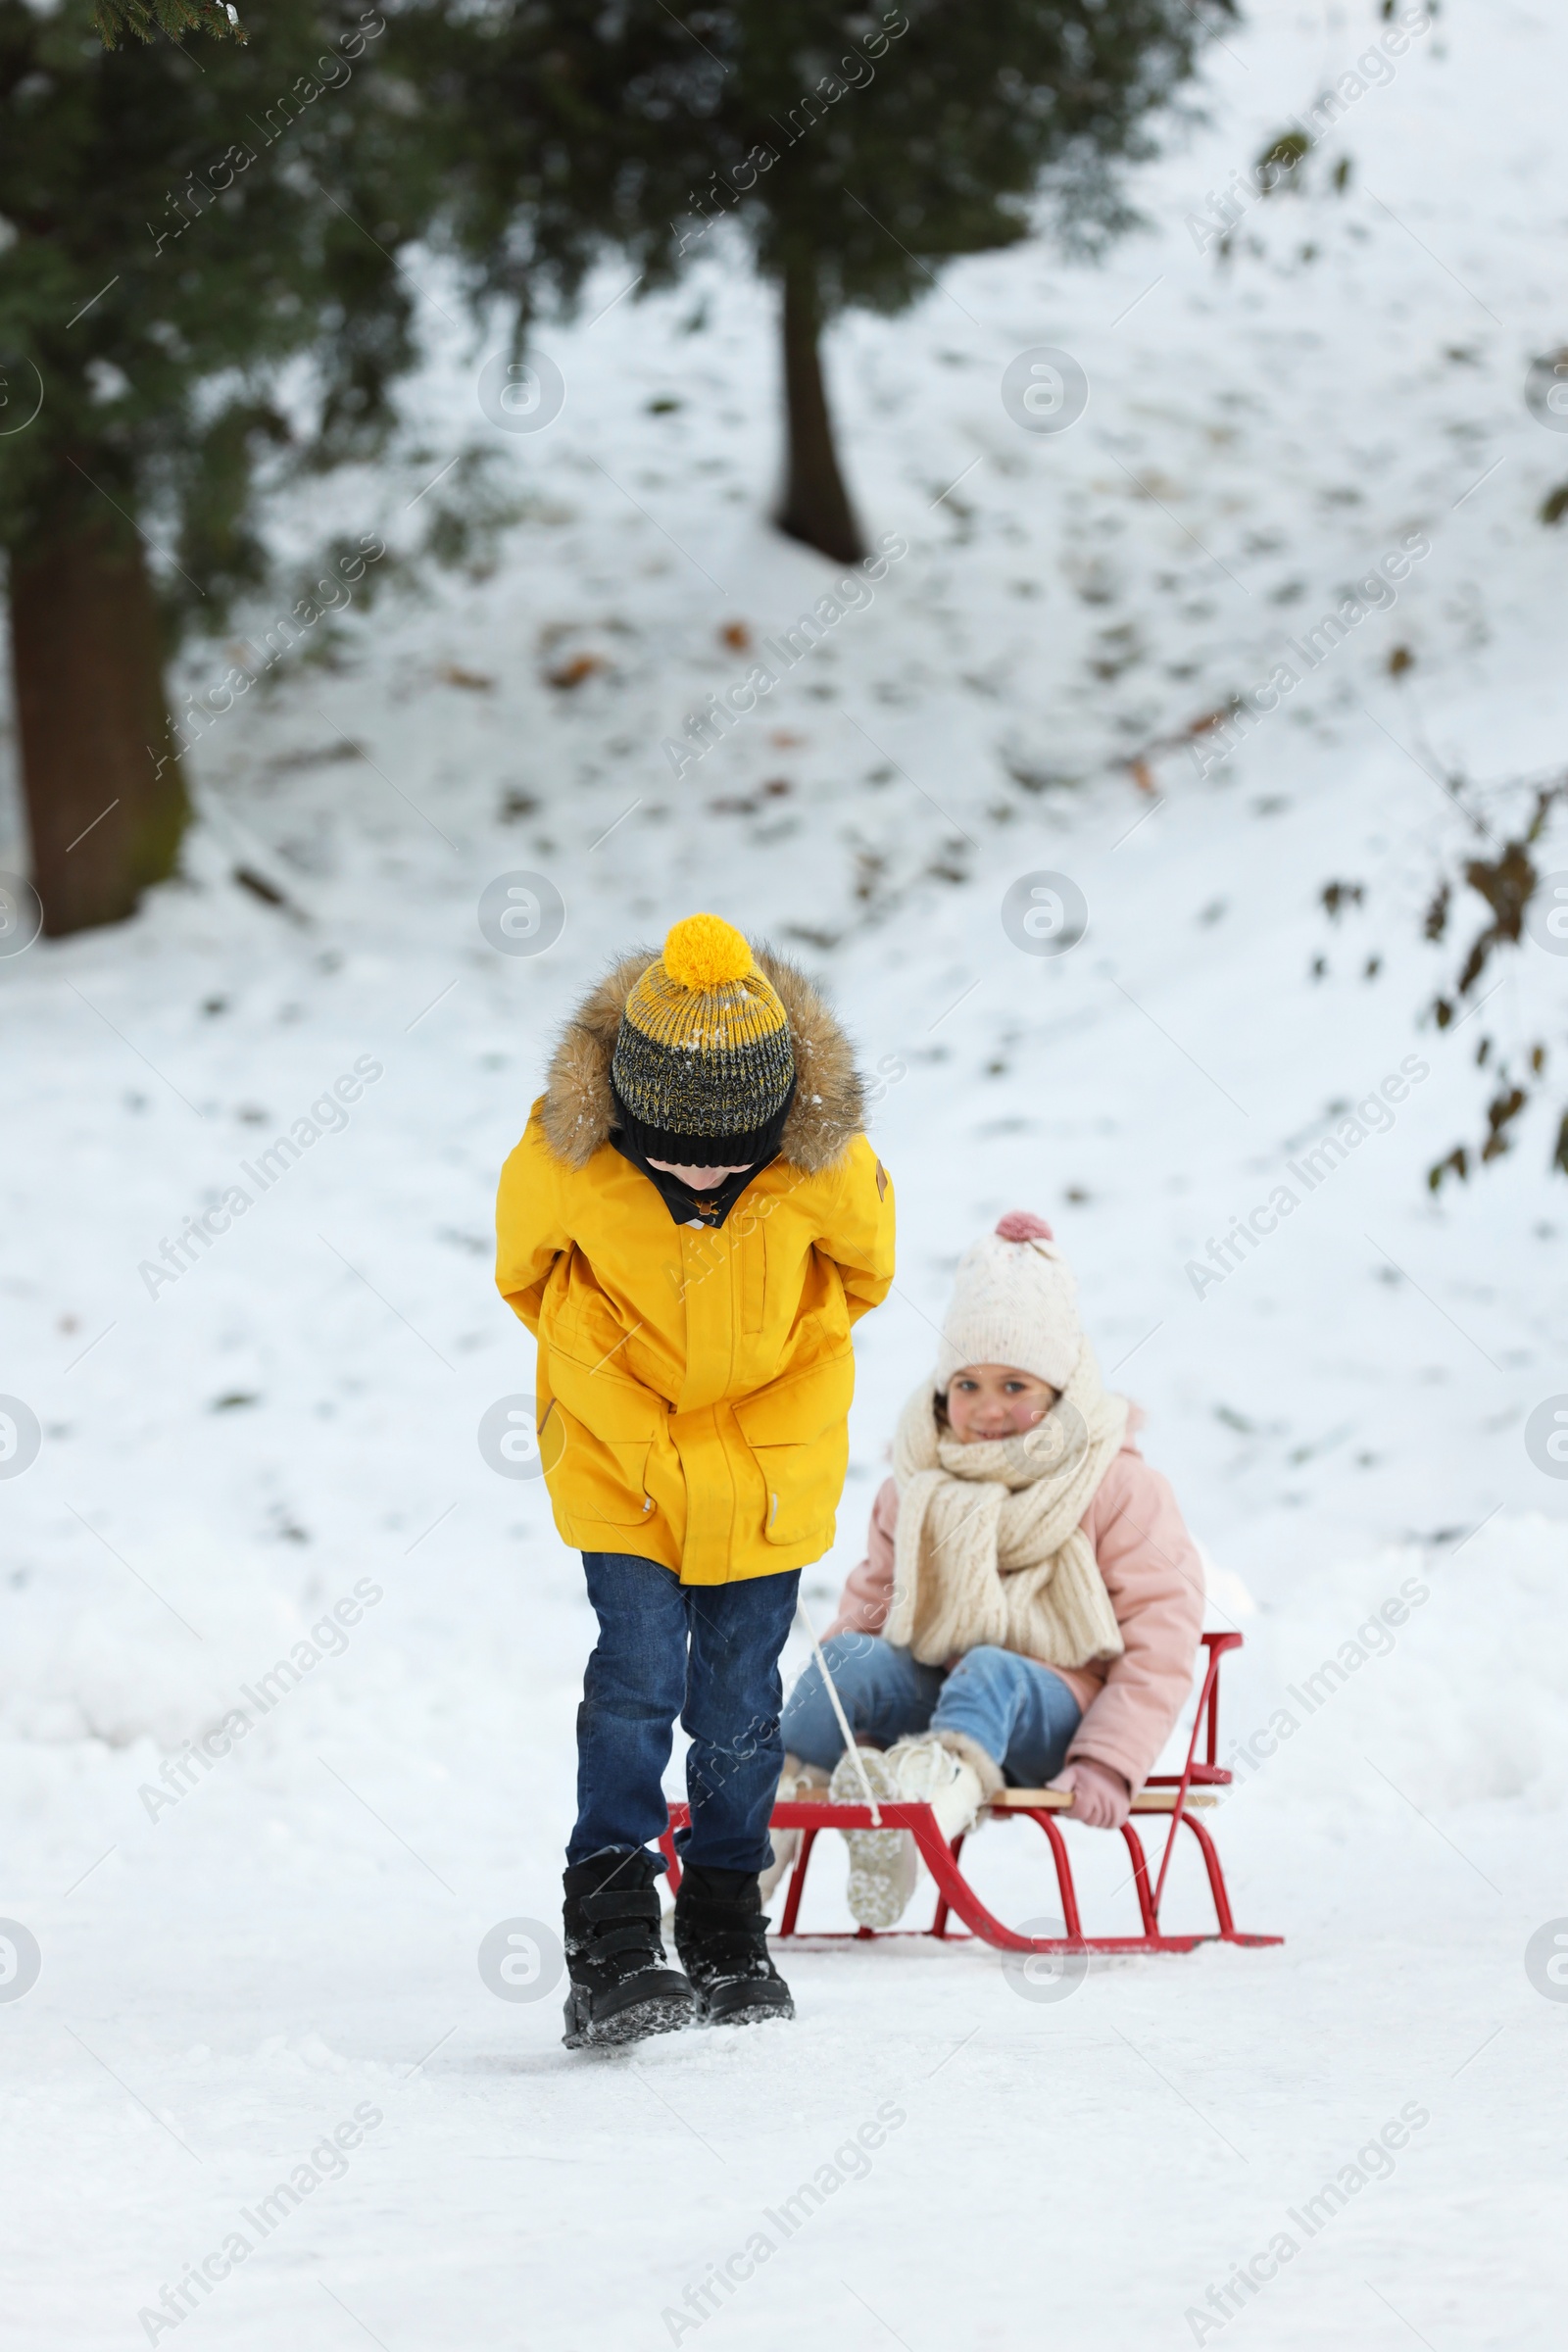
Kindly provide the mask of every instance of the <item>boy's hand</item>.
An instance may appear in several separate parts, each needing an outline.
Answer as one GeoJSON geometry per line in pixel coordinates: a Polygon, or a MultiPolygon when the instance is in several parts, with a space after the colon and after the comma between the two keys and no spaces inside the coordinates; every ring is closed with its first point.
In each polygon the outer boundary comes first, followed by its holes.
{"type": "Polygon", "coordinates": [[[1072,1792],[1074,1800],[1069,1812],[1090,1827],[1118,1831],[1130,1815],[1132,1796],[1127,1784],[1114,1769],[1095,1761],[1081,1759],[1069,1765],[1049,1784],[1054,1788],[1072,1792]]]}

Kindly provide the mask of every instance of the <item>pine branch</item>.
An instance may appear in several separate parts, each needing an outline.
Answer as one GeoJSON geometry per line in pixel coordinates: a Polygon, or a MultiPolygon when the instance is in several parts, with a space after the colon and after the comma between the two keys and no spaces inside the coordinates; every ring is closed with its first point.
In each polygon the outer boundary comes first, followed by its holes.
{"type": "Polygon", "coordinates": [[[197,31],[244,43],[248,37],[232,0],[93,0],[92,22],[107,49],[117,49],[126,33],[143,42],[150,42],[159,29],[176,41],[184,32],[197,31]]]}

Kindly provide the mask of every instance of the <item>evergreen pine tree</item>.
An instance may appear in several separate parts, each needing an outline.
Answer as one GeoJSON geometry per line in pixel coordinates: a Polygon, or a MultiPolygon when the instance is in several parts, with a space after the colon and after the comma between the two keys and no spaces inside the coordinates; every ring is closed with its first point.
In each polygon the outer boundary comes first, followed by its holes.
{"type": "Polygon", "coordinates": [[[390,419],[390,386],[415,358],[414,293],[392,256],[428,221],[418,96],[390,25],[367,0],[262,0],[246,10],[246,42],[202,39],[189,54],[164,33],[109,51],[83,12],[0,0],[0,542],[8,554],[13,669],[35,883],[52,935],[125,916],[146,885],[172,872],[188,808],[165,712],[164,663],[182,627],[218,622],[227,599],[265,573],[251,507],[262,458],[320,466],[372,451],[390,419]],[[306,355],[313,364],[309,420],[277,397],[278,370],[306,355]]]}
{"type": "Polygon", "coordinates": [[[679,11],[642,0],[591,12],[572,0],[491,0],[447,55],[446,91],[458,233],[486,291],[529,298],[549,276],[569,296],[594,254],[618,249],[642,271],[639,292],[669,283],[731,220],[748,236],[758,269],[780,288],[788,461],[780,527],[838,560],[854,560],[861,540],[836,456],[819,358],[823,326],[851,305],[895,313],[928,290],[943,260],[1004,247],[1029,234],[1043,197],[1077,240],[1108,236],[1132,219],[1117,193],[1117,166],[1150,153],[1152,118],[1181,99],[1210,29],[1234,14],[1234,0],[911,0],[874,12],[826,0],[735,0],[679,11]]]}

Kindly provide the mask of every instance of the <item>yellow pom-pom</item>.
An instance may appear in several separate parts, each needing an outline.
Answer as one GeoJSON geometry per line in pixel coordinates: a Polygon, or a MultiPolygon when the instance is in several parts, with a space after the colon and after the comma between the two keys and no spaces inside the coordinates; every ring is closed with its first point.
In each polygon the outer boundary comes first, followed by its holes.
{"type": "Polygon", "coordinates": [[[743,935],[725,920],[710,913],[700,913],[673,924],[665,938],[662,958],[666,974],[679,985],[695,991],[708,991],[745,979],[755,968],[751,947],[743,935]]]}

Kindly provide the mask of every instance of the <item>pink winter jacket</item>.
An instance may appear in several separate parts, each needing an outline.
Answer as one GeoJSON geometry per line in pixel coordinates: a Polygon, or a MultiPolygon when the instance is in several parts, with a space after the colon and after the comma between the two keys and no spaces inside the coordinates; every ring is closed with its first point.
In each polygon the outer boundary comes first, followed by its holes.
{"type": "MultiPolygon", "coordinates": [[[[1091,1543],[1124,1641],[1124,1652],[1102,1664],[1078,1669],[1053,1668],[1070,1688],[1083,1717],[1069,1746],[1068,1759],[1092,1759],[1117,1771],[1136,1794],[1152,1769],[1190,1692],[1203,1614],[1203,1579],[1200,1559],[1166,1479],[1149,1465],[1129,1440],[1110,1466],[1080,1523],[1091,1543]]],[[[848,1576],[831,1631],[880,1632],[892,1600],[899,1490],[890,1477],[876,1495],[871,1515],[866,1558],[848,1576]]]]}

